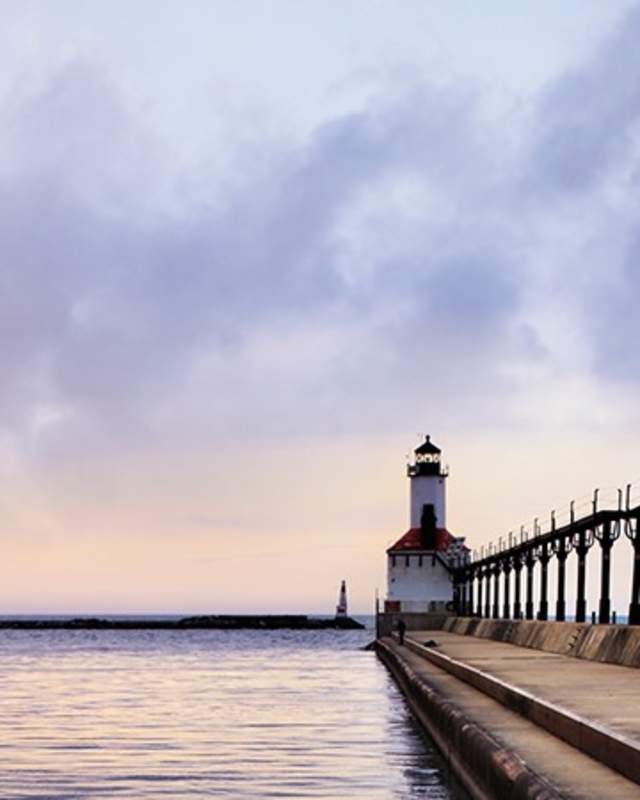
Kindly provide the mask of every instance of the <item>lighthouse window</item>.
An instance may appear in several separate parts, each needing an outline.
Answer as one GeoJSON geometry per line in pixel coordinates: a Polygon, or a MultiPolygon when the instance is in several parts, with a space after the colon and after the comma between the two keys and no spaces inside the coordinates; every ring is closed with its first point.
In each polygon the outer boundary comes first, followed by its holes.
{"type": "Polygon", "coordinates": [[[396,558],[397,557],[393,556],[391,558],[391,566],[394,567],[396,566],[396,558]]]}
{"type": "Polygon", "coordinates": [[[407,556],[405,558],[405,566],[408,567],[410,566],[410,558],[411,557],[407,556]]]}

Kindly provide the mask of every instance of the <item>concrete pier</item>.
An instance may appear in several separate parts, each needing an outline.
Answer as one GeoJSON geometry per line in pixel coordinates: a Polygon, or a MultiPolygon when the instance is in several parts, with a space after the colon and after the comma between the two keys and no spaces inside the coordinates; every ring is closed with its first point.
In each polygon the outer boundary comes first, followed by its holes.
{"type": "Polygon", "coordinates": [[[620,664],[634,662],[640,651],[640,628],[560,623],[527,622],[451,619],[438,629],[408,631],[402,648],[394,637],[383,637],[377,641],[377,652],[391,670],[417,716],[474,798],[640,798],[640,670],[620,664]]]}

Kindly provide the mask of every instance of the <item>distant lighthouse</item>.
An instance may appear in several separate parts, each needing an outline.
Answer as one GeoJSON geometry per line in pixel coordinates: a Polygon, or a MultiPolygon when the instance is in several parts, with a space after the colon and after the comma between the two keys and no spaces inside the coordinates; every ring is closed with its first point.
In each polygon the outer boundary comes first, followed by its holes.
{"type": "Polygon", "coordinates": [[[454,536],[446,529],[446,482],[449,470],[443,468],[440,449],[426,436],[425,441],[415,448],[413,461],[407,466],[407,475],[410,481],[409,530],[387,550],[387,566],[388,586],[385,611],[390,613],[417,614],[450,611],[453,606],[452,570],[455,565],[468,559],[468,551],[463,538],[454,536]]]}
{"type": "Polygon", "coordinates": [[[338,605],[336,607],[336,618],[346,618],[348,615],[346,581],[342,579],[340,588],[339,593],[338,605]]]}

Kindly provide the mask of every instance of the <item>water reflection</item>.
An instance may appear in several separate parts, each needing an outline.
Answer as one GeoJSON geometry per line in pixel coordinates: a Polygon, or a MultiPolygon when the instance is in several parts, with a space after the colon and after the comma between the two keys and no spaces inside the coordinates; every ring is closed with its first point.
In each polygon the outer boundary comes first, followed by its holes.
{"type": "Polygon", "coordinates": [[[242,798],[456,798],[462,795],[449,785],[442,763],[413,724],[400,693],[374,655],[357,649],[371,636],[365,632],[119,631],[0,632],[0,689],[3,703],[0,718],[0,796],[4,798],[69,797],[181,798],[207,796],[242,798]]]}

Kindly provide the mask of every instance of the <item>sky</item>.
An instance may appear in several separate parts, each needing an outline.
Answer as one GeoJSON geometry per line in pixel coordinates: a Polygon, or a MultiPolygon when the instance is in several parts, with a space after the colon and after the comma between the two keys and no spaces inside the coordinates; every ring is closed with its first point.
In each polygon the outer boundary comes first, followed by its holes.
{"type": "MultiPolygon", "coordinates": [[[[345,0],[339,3],[247,0],[1,2],[0,51],[0,450],[1,612],[332,612],[340,579],[347,578],[352,611],[367,612],[385,585],[385,550],[407,527],[408,491],[404,457],[430,432],[450,466],[447,527],[477,548],[602,486],[603,497],[640,478],[640,357],[637,352],[640,131],[640,4],[628,0],[490,1],[345,0]]],[[[614,549],[614,607],[628,605],[628,543],[614,549]]]]}

